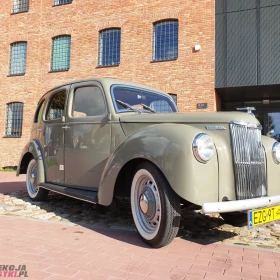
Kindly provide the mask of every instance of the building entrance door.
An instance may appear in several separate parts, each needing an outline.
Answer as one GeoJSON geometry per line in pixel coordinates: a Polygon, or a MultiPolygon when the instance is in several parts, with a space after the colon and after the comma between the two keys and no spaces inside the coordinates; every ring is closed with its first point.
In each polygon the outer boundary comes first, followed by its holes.
{"type": "Polygon", "coordinates": [[[237,111],[237,108],[248,107],[255,107],[256,110],[254,111],[253,112],[255,116],[259,121],[262,126],[262,134],[271,137],[280,142],[280,101],[276,100],[278,101],[273,101],[273,103],[267,104],[262,104],[264,103],[260,101],[244,102],[226,102],[222,103],[222,110],[225,111],[237,111]]]}
{"type": "Polygon", "coordinates": [[[267,131],[266,135],[271,137],[275,139],[280,142],[280,112],[270,112],[272,113],[267,113],[267,131]]]}

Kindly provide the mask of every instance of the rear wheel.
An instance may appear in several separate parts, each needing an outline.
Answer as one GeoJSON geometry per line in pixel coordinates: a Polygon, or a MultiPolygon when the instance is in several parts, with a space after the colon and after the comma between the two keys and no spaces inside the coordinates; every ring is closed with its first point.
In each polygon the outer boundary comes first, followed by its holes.
{"type": "Polygon", "coordinates": [[[149,163],[141,163],[137,168],[132,181],[131,190],[131,205],[133,217],[136,227],[140,235],[146,243],[153,247],[159,248],[168,244],[176,237],[180,224],[180,198],[172,189],[162,174],[156,167],[149,163]]]}
{"type": "Polygon", "coordinates": [[[38,187],[37,180],[37,176],[38,172],[37,163],[35,159],[32,159],[29,163],[28,165],[26,177],[26,181],[27,191],[30,198],[35,201],[40,201],[45,200],[48,195],[49,191],[45,189],[38,187]]]}

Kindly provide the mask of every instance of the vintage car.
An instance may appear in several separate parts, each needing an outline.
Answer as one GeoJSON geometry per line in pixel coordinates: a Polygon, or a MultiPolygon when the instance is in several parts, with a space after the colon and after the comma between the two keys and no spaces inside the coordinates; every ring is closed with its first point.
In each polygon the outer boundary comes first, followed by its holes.
{"type": "Polygon", "coordinates": [[[227,218],[240,211],[248,211],[249,227],[280,218],[280,143],[268,137],[261,136],[261,127],[257,119],[243,112],[180,113],[170,96],[148,87],[111,78],[101,78],[68,83],[53,89],[43,95],[39,102],[34,117],[30,140],[23,150],[18,166],[17,175],[27,173],[26,182],[28,194],[32,200],[43,200],[52,191],[89,202],[107,206],[111,204],[114,197],[121,196],[130,197],[132,213],[137,230],[146,243],[154,247],[161,247],[169,243],[176,237],[180,223],[181,204],[190,203],[201,206],[204,213],[219,213],[227,218]]]}

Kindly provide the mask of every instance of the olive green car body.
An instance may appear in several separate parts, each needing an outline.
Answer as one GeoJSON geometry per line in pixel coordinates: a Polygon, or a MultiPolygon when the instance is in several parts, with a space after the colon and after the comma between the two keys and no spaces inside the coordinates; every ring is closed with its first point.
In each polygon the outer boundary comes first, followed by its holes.
{"type": "MultiPolygon", "coordinates": [[[[30,140],[23,150],[18,166],[17,175],[26,172],[29,161],[33,158],[37,161],[38,168],[37,183],[48,183],[74,189],[96,192],[97,197],[95,202],[102,205],[110,205],[116,192],[116,187],[121,193],[121,187],[128,189],[133,173],[133,168],[142,161],[150,162],[158,168],[166,179],[171,187],[181,198],[197,205],[202,205],[207,202],[221,202],[226,198],[230,201],[236,200],[234,171],[229,124],[233,121],[248,123],[259,124],[258,120],[247,113],[233,112],[191,113],[145,113],[129,112],[117,113],[112,102],[111,89],[113,85],[123,85],[151,90],[144,86],[108,78],[102,78],[70,83],[53,89],[44,95],[40,101],[45,100],[42,116],[33,126],[30,140]],[[71,110],[73,94],[76,87],[95,85],[102,90],[106,103],[106,109],[103,115],[96,118],[85,117],[75,118],[71,117],[71,110]],[[64,120],[49,122],[43,119],[51,96],[60,91],[65,91],[67,95],[67,107],[64,120]],[[200,133],[206,133],[211,137],[215,145],[215,155],[206,163],[201,163],[195,158],[192,145],[195,137],[200,133]],[[51,130],[58,126],[64,134],[63,142],[52,143],[57,146],[55,155],[49,156],[50,147],[46,147],[44,140],[47,125],[51,130]],[[78,150],[71,148],[68,142],[74,141],[68,137],[68,131],[73,136],[78,134],[82,140],[90,135],[92,146],[81,146],[78,150]],[[66,126],[70,128],[65,130],[61,128],[66,126]],[[63,154],[59,155],[62,148],[64,150],[63,154]]],[[[272,153],[273,139],[263,136],[262,143],[265,154],[268,196],[276,196],[280,194],[280,166],[273,161],[272,153]]]]}

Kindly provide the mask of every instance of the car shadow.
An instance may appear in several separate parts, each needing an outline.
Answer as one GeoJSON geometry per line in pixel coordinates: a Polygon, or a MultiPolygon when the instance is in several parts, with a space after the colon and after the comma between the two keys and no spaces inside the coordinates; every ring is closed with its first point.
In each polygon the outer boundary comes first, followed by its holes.
{"type": "MultiPolygon", "coordinates": [[[[38,202],[32,201],[25,190],[20,190],[15,192],[10,193],[9,196],[14,197],[38,206],[33,216],[28,217],[44,220],[70,222],[89,229],[99,232],[112,238],[131,243],[137,246],[146,247],[146,245],[139,237],[135,228],[130,207],[130,203],[129,199],[121,198],[117,198],[111,206],[107,207],[96,205],[51,192],[46,201],[38,202]],[[134,236],[131,240],[126,238],[127,233],[130,237],[134,236]]],[[[195,210],[190,207],[182,209],[182,214],[180,228],[177,237],[186,240],[203,245],[217,243],[237,236],[237,234],[229,230],[218,228],[225,224],[222,218],[205,215],[201,214],[198,210],[195,210]]],[[[13,215],[17,215],[14,210],[13,215]]]]}

